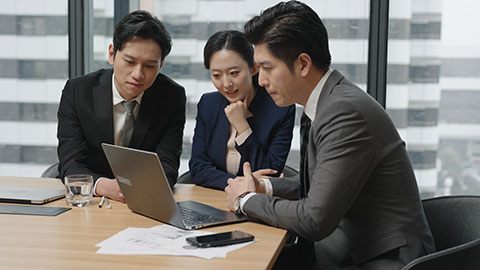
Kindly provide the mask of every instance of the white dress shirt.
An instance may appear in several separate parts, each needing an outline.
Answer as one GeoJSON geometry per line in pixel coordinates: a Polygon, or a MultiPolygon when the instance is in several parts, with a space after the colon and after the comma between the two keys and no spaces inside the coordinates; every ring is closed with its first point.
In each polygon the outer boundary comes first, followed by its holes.
{"type": "MultiPolygon", "coordinates": [[[[127,101],[121,96],[116,87],[115,82],[115,74],[112,75],[112,91],[113,113],[113,123],[114,145],[121,145],[122,141],[123,131],[126,113],[125,109],[122,104],[123,101],[127,101]]],[[[136,100],[137,104],[133,111],[133,113],[135,120],[138,115],[141,102],[143,96],[143,92],[132,100],[136,100]]],[[[94,188],[94,195],[97,195],[96,192],[97,183],[100,181],[97,181],[105,178],[101,176],[96,182],[94,188]]]]}
{"type": "MultiPolygon", "coordinates": [[[[113,115],[114,137],[114,145],[121,145],[123,133],[123,129],[125,120],[126,113],[125,109],[122,104],[123,101],[127,101],[121,96],[116,87],[114,81],[114,73],[112,76],[112,85],[113,115]]],[[[134,118],[136,119],[138,115],[141,102],[143,96],[143,92],[132,100],[136,100],[137,104],[133,111],[134,118]]]]}
{"type": "MultiPolygon", "coordinates": [[[[239,135],[235,129],[230,123],[229,132],[229,138],[227,142],[226,159],[226,168],[227,172],[236,175],[240,167],[241,155],[235,147],[235,144],[239,146],[242,145],[253,132],[250,127],[239,135]]],[[[252,112],[247,111],[247,119],[253,116],[252,112]]]]}

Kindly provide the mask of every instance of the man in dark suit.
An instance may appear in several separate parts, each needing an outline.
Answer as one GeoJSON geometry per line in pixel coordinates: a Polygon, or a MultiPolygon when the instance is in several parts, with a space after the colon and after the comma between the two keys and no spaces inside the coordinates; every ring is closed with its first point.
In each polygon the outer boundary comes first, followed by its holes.
{"type": "Polygon", "coordinates": [[[434,250],[433,239],[423,211],[413,170],[404,144],[385,110],[371,97],[348,80],[339,72],[330,68],[330,57],[327,31],[317,14],[305,4],[295,1],[277,4],[245,24],[246,35],[255,45],[255,61],[260,66],[259,83],[267,89],[278,106],[285,106],[295,103],[304,106],[302,146],[301,183],[288,179],[272,178],[260,181],[251,175],[249,163],[244,164],[245,177],[230,179],[226,188],[229,210],[245,213],[249,218],[261,220],[269,224],[289,230],[299,236],[298,244],[299,250],[296,263],[310,263],[299,268],[313,268],[315,264],[312,241],[316,241],[316,264],[321,269],[400,269],[410,261],[434,250]]]}
{"type": "Polygon", "coordinates": [[[59,171],[62,179],[70,174],[91,174],[95,180],[94,191],[96,195],[105,196],[120,201],[125,201],[101,147],[102,142],[157,152],[171,186],[175,184],[178,174],[185,117],[185,106],[186,98],[184,88],[159,71],[171,49],[171,37],[161,22],[146,11],[134,11],[123,18],[116,26],[113,37],[113,43],[109,47],[109,62],[114,68],[109,70],[102,69],[78,78],[68,80],[63,90],[58,112],[58,141],[59,171]]]}

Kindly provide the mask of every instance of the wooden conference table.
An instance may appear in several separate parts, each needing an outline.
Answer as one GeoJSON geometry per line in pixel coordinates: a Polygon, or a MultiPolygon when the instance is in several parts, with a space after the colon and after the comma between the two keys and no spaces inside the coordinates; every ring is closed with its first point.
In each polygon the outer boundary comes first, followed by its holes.
{"type": "MultiPolygon", "coordinates": [[[[280,252],[285,240],[286,231],[276,228],[252,222],[247,222],[208,228],[203,230],[214,232],[220,232],[234,230],[240,230],[253,234],[258,241],[241,249],[229,253],[225,259],[217,258],[209,260],[200,258],[183,256],[111,255],[97,254],[95,245],[127,227],[138,227],[149,228],[163,223],[131,212],[125,204],[112,201],[112,209],[98,208],[99,198],[95,198],[95,205],[84,208],[76,208],[56,216],[0,215],[0,269],[129,269],[243,269],[267,269],[272,267],[280,252]]],[[[226,201],[224,192],[186,184],[177,184],[174,189],[176,200],[194,200],[214,206],[226,210],[226,201]]],[[[42,187],[62,189],[63,185],[59,179],[12,177],[0,177],[0,186],[15,186],[42,187]]],[[[66,207],[65,198],[44,205],[66,207]]]]}

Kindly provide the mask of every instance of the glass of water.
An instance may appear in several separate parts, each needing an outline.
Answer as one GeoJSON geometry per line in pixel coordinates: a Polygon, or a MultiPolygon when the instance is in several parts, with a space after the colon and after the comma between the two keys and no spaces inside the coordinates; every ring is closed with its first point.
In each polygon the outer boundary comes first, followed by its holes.
{"type": "Polygon", "coordinates": [[[93,204],[93,178],[91,175],[79,174],[74,175],[70,175],[65,177],[66,201],[69,206],[83,207],[88,205],[93,204]]]}

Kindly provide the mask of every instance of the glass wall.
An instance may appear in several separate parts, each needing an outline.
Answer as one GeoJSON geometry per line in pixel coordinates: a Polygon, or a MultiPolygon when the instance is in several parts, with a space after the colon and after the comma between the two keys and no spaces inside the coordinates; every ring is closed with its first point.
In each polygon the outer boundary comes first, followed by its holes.
{"type": "Polygon", "coordinates": [[[0,12],[0,146],[0,175],[27,176],[39,176],[46,167],[57,161],[56,148],[57,142],[56,138],[57,106],[63,86],[68,76],[68,23],[67,19],[68,9],[67,0],[14,0],[2,2],[0,12]]]}
{"type": "MultiPolygon", "coordinates": [[[[56,116],[61,91],[68,76],[68,0],[10,0],[4,2],[0,14],[0,47],[0,87],[4,90],[0,100],[0,175],[37,176],[49,165],[57,161],[56,116]]],[[[216,91],[210,81],[208,71],[203,68],[202,53],[206,39],[216,31],[226,29],[242,30],[244,23],[264,9],[277,3],[278,1],[229,0],[219,1],[197,0],[141,0],[138,7],[151,11],[165,23],[173,38],[173,49],[161,71],[185,86],[188,95],[187,118],[181,167],[180,172],[188,170],[188,161],[190,154],[196,111],[196,104],[203,92],[216,91]]],[[[317,11],[324,21],[329,32],[334,67],[365,89],[368,49],[369,1],[345,0],[333,0],[319,1],[304,1],[317,11]]],[[[100,68],[109,68],[107,49],[112,40],[113,30],[114,0],[90,0],[87,5],[85,16],[85,69],[87,73],[100,68]]],[[[298,122],[295,129],[291,153],[287,162],[291,166],[297,168],[299,163],[298,122]]],[[[299,108],[297,116],[302,114],[299,108]]]]}
{"type": "Polygon", "coordinates": [[[101,68],[111,68],[111,66],[108,62],[108,46],[113,42],[114,22],[114,1],[108,0],[93,0],[92,10],[91,10],[86,23],[87,27],[88,27],[87,40],[88,47],[86,55],[86,73],[92,72],[101,68]]]}
{"type": "MultiPolygon", "coordinates": [[[[203,67],[203,48],[207,39],[218,30],[233,29],[243,31],[243,26],[245,22],[265,9],[280,1],[254,0],[223,0],[219,1],[197,0],[156,0],[154,1],[140,1],[140,7],[150,7],[155,15],[164,22],[173,39],[173,48],[161,71],[175,80],[185,87],[187,94],[187,121],[184,134],[184,142],[181,166],[180,172],[187,171],[195,122],[196,110],[196,104],[204,92],[217,91],[210,81],[209,71],[203,67]]],[[[364,89],[366,88],[368,48],[369,10],[369,1],[347,0],[309,0],[303,1],[316,10],[326,25],[329,34],[333,68],[338,69],[351,80],[357,83],[364,89]]],[[[294,132],[294,138],[287,164],[295,168],[299,168],[299,117],[303,110],[297,107],[297,121],[294,132]]]]}
{"type": "Polygon", "coordinates": [[[415,171],[418,183],[423,197],[457,194],[480,194],[480,113],[479,109],[480,93],[480,37],[473,33],[478,33],[475,10],[480,9],[480,4],[473,0],[390,0],[390,9],[388,61],[387,109],[406,143],[415,171]]]}
{"type": "MultiPolygon", "coordinates": [[[[475,11],[480,7],[476,0],[390,0],[388,64],[387,108],[407,146],[423,197],[451,194],[480,194],[480,121],[478,105],[480,100],[480,40],[477,35],[475,11]]],[[[57,161],[56,114],[62,88],[68,76],[68,0],[3,0],[0,12],[0,99],[0,175],[27,176],[39,176],[47,166],[57,161]]],[[[197,103],[203,93],[215,90],[203,65],[202,52],[206,39],[216,31],[226,29],[242,30],[244,23],[264,9],[279,2],[264,0],[140,0],[138,6],[152,12],[164,22],[173,39],[173,49],[161,71],[186,87],[188,102],[181,172],[188,170],[197,103]]],[[[316,10],[324,21],[329,32],[333,66],[364,89],[366,88],[368,47],[369,7],[370,1],[344,0],[307,0],[306,3],[316,10]]],[[[109,68],[107,49],[113,34],[114,0],[91,0],[86,16],[87,34],[86,73],[104,67],[109,68]]],[[[290,166],[298,168],[299,153],[298,116],[291,153],[287,162],[290,166]]]]}

